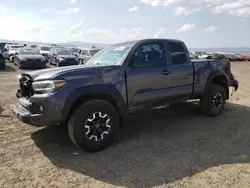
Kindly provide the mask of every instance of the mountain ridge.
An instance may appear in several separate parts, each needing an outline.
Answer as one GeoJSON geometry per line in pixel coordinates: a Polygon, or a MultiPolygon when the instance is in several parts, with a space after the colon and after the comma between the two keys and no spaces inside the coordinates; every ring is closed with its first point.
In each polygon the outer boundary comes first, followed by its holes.
{"type": "MultiPolygon", "coordinates": [[[[40,45],[53,44],[57,44],[68,47],[70,46],[79,47],[88,47],[95,46],[101,48],[107,47],[108,46],[112,44],[101,43],[87,42],[79,41],[75,41],[56,43],[37,42],[18,40],[12,40],[0,39],[0,42],[9,42],[25,44],[35,44],[40,45]]],[[[219,52],[236,53],[250,53],[250,47],[219,47],[209,48],[203,47],[201,48],[189,48],[190,51],[198,51],[215,52],[219,52]]]]}

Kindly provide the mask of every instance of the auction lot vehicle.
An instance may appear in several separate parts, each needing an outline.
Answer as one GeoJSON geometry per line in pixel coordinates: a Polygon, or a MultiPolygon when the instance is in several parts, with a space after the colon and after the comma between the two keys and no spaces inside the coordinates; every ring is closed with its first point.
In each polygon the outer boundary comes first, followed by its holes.
{"type": "Polygon", "coordinates": [[[96,151],[106,147],[112,143],[117,135],[124,116],[129,113],[147,108],[150,108],[192,99],[200,99],[201,111],[208,116],[217,116],[221,114],[225,107],[226,100],[229,99],[229,88],[234,86],[234,90],[238,90],[238,82],[230,71],[230,61],[207,60],[209,59],[191,61],[186,45],[182,41],[166,39],[143,39],[145,40],[134,41],[117,44],[104,49],[94,56],[84,65],[56,68],[24,73],[20,76],[20,88],[15,95],[19,98],[19,104],[13,106],[13,111],[19,119],[25,123],[46,126],[57,124],[60,122],[67,122],[69,135],[73,142],[80,148],[90,151],[96,151]]]}
{"type": "Polygon", "coordinates": [[[76,56],[71,53],[71,52],[66,49],[62,48],[52,48],[49,53],[48,56],[48,62],[49,64],[53,64],[57,66],[57,67],[66,66],[74,65],[78,65],[78,60],[76,56]]]}
{"type": "Polygon", "coordinates": [[[79,64],[84,64],[98,52],[102,49],[94,48],[84,48],[80,50],[79,53],[78,57],[79,61],[79,64]]]}
{"type": "Polygon", "coordinates": [[[50,46],[43,45],[39,45],[37,48],[41,55],[42,54],[45,58],[48,62],[48,55],[52,47],[50,46]]]}
{"type": "Polygon", "coordinates": [[[13,61],[15,65],[19,66],[19,68],[46,68],[46,61],[45,57],[42,56],[39,52],[39,51],[33,49],[25,48],[20,48],[18,49],[17,49],[13,57],[13,61]]]}
{"type": "Polygon", "coordinates": [[[0,69],[5,69],[5,60],[3,55],[2,54],[1,52],[0,55],[0,69]]]}
{"type": "Polygon", "coordinates": [[[80,49],[81,48],[73,47],[67,47],[66,49],[70,51],[71,53],[77,57],[78,57],[80,49]]]}
{"type": "Polygon", "coordinates": [[[15,51],[19,48],[23,48],[25,46],[21,45],[18,45],[6,44],[2,52],[3,55],[5,59],[7,59],[11,61],[12,61],[12,56],[17,52],[15,51]]]}

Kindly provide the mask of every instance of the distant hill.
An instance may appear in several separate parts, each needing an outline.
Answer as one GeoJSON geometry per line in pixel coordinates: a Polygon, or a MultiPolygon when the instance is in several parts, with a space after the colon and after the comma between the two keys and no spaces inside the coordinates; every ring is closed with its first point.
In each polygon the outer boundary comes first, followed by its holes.
{"type": "MultiPolygon", "coordinates": [[[[250,47],[225,47],[223,48],[191,48],[188,50],[193,51],[197,51],[214,52],[218,52],[235,53],[249,53],[250,55],[250,47]]],[[[54,44],[58,44],[67,47],[73,46],[76,47],[88,47],[95,46],[101,48],[107,47],[108,46],[112,44],[96,43],[94,43],[78,41],[71,41],[73,42],[59,43],[52,43],[54,44]]],[[[48,44],[53,44],[51,43],[34,42],[28,41],[8,40],[0,39],[0,42],[10,42],[24,44],[35,44],[39,45],[48,44]]]]}
{"type": "Polygon", "coordinates": [[[101,48],[103,48],[110,45],[111,44],[97,43],[83,42],[79,41],[75,41],[63,43],[50,43],[36,42],[16,40],[10,40],[0,39],[0,42],[9,42],[13,43],[26,44],[31,45],[29,44],[45,45],[56,44],[61,45],[67,47],[73,47],[71,46],[78,47],[88,47],[95,46],[101,48]]]}
{"type": "Polygon", "coordinates": [[[72,41],[74,42],[60,43],[59,43],[60,45],[68,47],[70,46],[81,47],[89,47],[93,46],[97,47],[102,48],[109,46],[111,44],[97,43],[82,42],[78,41],[72,41]]]}
{"type": "Polygon", "coordinates": [[[250,47],[226,47],[224,48],[191,48],[188,50],[193,51],[197,51],[212,52],[219,52],[234,53],[249,53],[250,55],[250,47]]]}

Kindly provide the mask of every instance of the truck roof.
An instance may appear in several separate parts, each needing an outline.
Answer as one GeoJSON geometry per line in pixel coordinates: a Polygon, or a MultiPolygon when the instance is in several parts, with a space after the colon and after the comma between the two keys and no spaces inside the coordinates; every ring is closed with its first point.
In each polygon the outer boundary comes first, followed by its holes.
{"type": "Polygon", "coordinates": [[[145,42],[149,41],[147,42],[154,41],[159,41],[174,42],[183,43],[183,41],[176,39],[159,38],[146,38],[148,39],[134,40],[125,42],[114,44],[115,45],[127,45],[135,43],[133,44],[135,44],[142,41],[147,41],[145,42]]]}

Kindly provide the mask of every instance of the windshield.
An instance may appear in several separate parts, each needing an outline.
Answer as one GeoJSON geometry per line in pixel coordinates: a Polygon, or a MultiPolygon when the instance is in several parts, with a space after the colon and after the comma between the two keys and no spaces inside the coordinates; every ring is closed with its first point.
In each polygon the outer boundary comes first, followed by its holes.
{"type": "Polygon", "coordinates": [[[109,47],[104,49],[100,51],[88,61],[87,61],[86,65],[98,65],[102,66],[113,65],[118,65],[122,64],[124,57],[128,54],[132,47],[133,47],[134,43],[130,43],[126,44],[120,44],[109,47]]]}
{"type": "Polygon", "coordinates": [[[59,49],[58,51],[57,49],[57,54],[60,55],[71,55],[70,51],[63,49],[59,49]]]}
{"type": "Polygon", "coordinates": [[[51,48],[50,47],[46,47],[42,46],[41,49],[41,51],[50,51],[51,48]]]}
{"type": "Polygon", "coordinates": [[[32,55],[38,54],[36,55],[40,54],[39,51],[31,49],[20,49],[18,52],[18,54],[34,54],[32,55]]]}
{"type": "Polygon", "coordinates": [[[77,48],[69,48],[69,51],[72,53],[78,53],[79,51],[79,49],[77,48]]]}
{"type": "Polygon", "coordinates": [[[94,56],[98,51],[99,53],[100,49],[96,50],[91,50],[89,51],[91,56],[94,56]]]}

